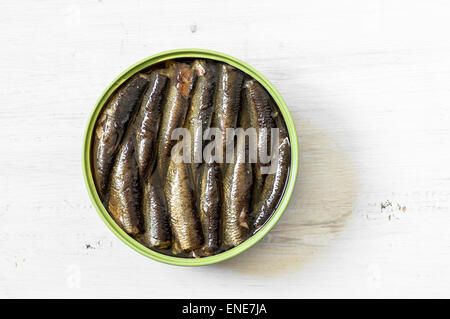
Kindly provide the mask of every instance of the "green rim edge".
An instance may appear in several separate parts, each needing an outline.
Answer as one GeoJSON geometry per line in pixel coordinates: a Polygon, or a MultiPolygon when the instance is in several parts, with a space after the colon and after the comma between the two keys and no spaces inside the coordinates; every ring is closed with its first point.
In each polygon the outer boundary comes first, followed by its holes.
{"type": "Polygon", "coordinates": [[[98,100],[93,111],[90,116],[84,138],[82,165],[84,178],[91,201],[103,221],[120,240],[141,254],[154,260],[168,264],[180,266],[197,266],[213,264],[229,259],[243,252],[261,240],[276,224],[285,210],[292,195],[299,166],[299,154],[297,134],[292,117],[289,110],[281,96],[271,83],[261,74],[248,64],[226,54],[209,50],[199,49],[177,49],[159,53],[142,60],[133,65],[120,74],[106,89],[98,100]],[[90,151],[92,134],[96,120],[104,104],[115,90],[132,75],[156,63],[175,58],[205,58],[225,62],[239,69],[260,82],[269,92],[280,109],[287,126],[291,144],[291,162],[290,173],[286,189],[277,209],[263,227],[255,234],[238,246],[214,256],[199,258],[183,258],[164,255],[148,248],[136,241],[122,230],[115,222],[106,210],[99,198],[95,187],[91,171],[90,151]]]}

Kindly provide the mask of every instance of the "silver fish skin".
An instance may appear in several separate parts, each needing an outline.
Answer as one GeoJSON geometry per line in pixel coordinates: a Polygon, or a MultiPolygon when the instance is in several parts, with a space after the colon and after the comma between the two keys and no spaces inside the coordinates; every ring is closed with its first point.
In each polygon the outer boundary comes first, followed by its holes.
{"type": "Polygon", "coordinates": [[[149,85],[143,96],[139,111],[134,122],[135,130],[136,154],[140,177],[142,181],[146,178],[147,172],[151,173],[153,170],[154,164],[156,160],[156,148],[157,138],[161,117],[161,103],[165,87],[168,81],[167,77],[156,72],[154,72],[149,75],[149,85]]]}
{"type": "Polygon", "coordinates": [[[211,255],[218,249],[220,244],[219,240],[220,232],[220,220],[221,192],[220,172],[217,163],[205,163],[202,168],[200,188],[200,203],[199,207],[200,213],[200,217],[205,241],[202,249],[204,255],[211,255]]]}
{"type": "Polygon", "coordinates": [[[214,90],[217,77],[217,64],[203,60],[195,60],[192,67],[196,76],[195,86],[194,87],[189,109],[185,121],[185,127],[189,130],[190,134],[191,167],[194,180],[197,185],[198,169],[202,162],[203,142],[203,134],[210,126],[212,119],[214,109],[213,104],[214,90]]]}
{"type": "Polygon", "coordinates": [[[276,172],[274,174],[270,174],[266,177],[259,201],[254,205],[253,211],[256,217],[254,221],[254,230],[256,231],[261,228],[275,210],[283,193],[288,176],[291,157],[291,148],[289,139],[286,135],[282,134],[280,136],[279,149],[276,172]]]}
{"type": "Polygon", "coordinates": [[[197,210],[196,200],[191,177],[189,171],[188,165],[182,161],[176,162],[171,159],[168,168],[164,189],[167,201],[167,205],[172,233],[174,237],[173,252],[175,254],[192,251],[201,247],[203,243],[203,236],[200,222],[197,210]]]}
{"type": "Polygon", "coordinates": [[[241,90],[244,76],[241,71],[229,65],[221,63],[218,68],[218,75],[217,86],[214,99],[214,106],[213,127],[220,129],[222,143],[222,147],[219,147],[219,155],[222,159],[222,163],[220,165],[222,173],[223,173],[226,167],[227,149],[231,150],[233,147],[233,140],[227,140],[226,132],[228,128],[235,128],[237,123],[238,116],[241,106],[240,102],[241,90]]]}
{"type": "Polygon", "coordinates": [[[248,79],[244,81],[243,90],[243,107],[248,113],[249,127],[255,128],[257,135],[257,157],[258,165],[267,165],[267,163],[262,163],[261,155],[268,155],[270,160],[271,133],[271,129],[276,127],[275,121],[272,115],[273,112],[270,104],[271,100],[268,92],[254,79],[248,79]],[[265,134],[263,134],[265,130],[265,134]]]}
{"type": "Polygon", "coordinates": [[[239,144],[235,151],[234,163],[230,163],[227,167],[223,181],[222,223],[222,234],[223,246],[229,247],[237,246],[247,239],[250,233],[250,223],[251,219],[250,210],[252,179],[252,165],[245,160],[246,152],[238,151],[240,149],[239,144]]]}
{"type": "Polygon", "coordinates": [[[172,139],[172,134],[176,128],[183,127],[189,105],[189,101],[192,88],[194,84],[194,72],[191,66],[183,63],[174,62],[169,64],[168,71],[164,74],[169,77],[169,81],[165,98],[163,103],[161,123],[158,136],[157,147],[158,160],[157,161],[157,169],[161,179],[163,184],[166,177],[167,169],[172,150],[177,141],[172,139]]]}
{"type": "Polygon", "coordinates": [[[140,214],[141,192],[136,160],[135,159],[135,151],[133,137],[130,135],[125,139],[120,148],[111,173],[111,181],[109,185],[108,198],[108,209],[113,218],[122,229],[129,234],[135,235],[139,233],[140,229],[140,214]]]}
{"type": "Polygon", "coordinates": [[[121,141],[129,122],[137,108],[141,96],[148,84],[149,78],[144,74],[136,74],[121,87],[118,90],[101,112],[96,124],[95,129],[93,148],[93,164],[94,180],[100,198],[103,202],[107,191],[111,170],[121,141]]]}
{"type": "Polygon", "coordinates": [[[154,175],[145,179],[143,194],[142,217],[142,223],[144,232],[140,238],[144,245],[153,248],[163,249],[171,246],[172,238],[165,196],[163,191],[157,174],[152,174],[154,175]]]}

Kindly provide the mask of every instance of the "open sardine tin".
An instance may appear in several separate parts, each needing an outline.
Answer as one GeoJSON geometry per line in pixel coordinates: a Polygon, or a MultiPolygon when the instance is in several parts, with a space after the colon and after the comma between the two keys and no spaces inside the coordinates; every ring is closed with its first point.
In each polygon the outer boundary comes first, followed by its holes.
{"type": "MultiPolygon", "coordinates": [[[[196,266],[212,264],[229,259],[243,252],[258,242],[274,227],[286,208],[293,192],[299,164],[299,155],[297,135],[292,117],[283,99],[271,83],[256,70],[244,62],[225,54],[208,50],[196,49],[178,49],[157,54],[143,60],[130,67],[117,77],[103,93],[97,102],[89,120],[84,139],[83,155],[82,162],[84,176],[89,195],[94,206],[101,218],[117,237],[136,251],[152,259],[169,264],[183,266],[196,266]],[[249,79],[254,79],[268,92],[284,123],[284,132],[288,137],[290,145],[290,161],[283,192],[269,218],[246,240],[234,247],[211,256],[196,258],[189,257],[184,254],[172,255],[161,249],[151,249],[142,244],[122,229],[111,216],[105,207],[94,181],[93,154],[92,150],[94,141],[95,127],[103,108],[110,100],[118,88],[137,73],[158,69],[169,61],[192,61],[196,59],[204,59],[228,64],[238,69],[249,79]]],[[[250,160],[251,156],[247,148],[245,159],[250,160]]],[[[207,163],[209,159],[201,159],[207,163]]],[[[182,155],[177,161],[182,161],[182,155]]]]}

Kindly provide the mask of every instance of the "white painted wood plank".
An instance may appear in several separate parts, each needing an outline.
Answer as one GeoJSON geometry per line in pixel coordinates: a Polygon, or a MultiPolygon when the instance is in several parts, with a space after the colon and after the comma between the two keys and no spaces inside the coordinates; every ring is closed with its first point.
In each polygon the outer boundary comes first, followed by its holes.
{"type": "Polygon", "coordinates": [[[450,44],[448,38],[450,5],[448,1],[289,1],[228,2],[186,1],[24,1],[0,2],[0,101],[0,221],[0,297],[431,297],[447,297],[450,280],[449,216],[450,198],[450,133],[449,122],[450,44]],[[280,222],[263,241],[240,256],[221,264],[198,268],[180,268],[157,263],[137,254],[119,241],[101,221],[89,201],[81,173],[81,152],[84,129],[96,100],[107,85],[124,69],[140,59],[163,50],[196,47],[222,51],[244,60],[266,75],[277,87],[291,109],[300,139],[301,168],[293,199],[280,222]]]}

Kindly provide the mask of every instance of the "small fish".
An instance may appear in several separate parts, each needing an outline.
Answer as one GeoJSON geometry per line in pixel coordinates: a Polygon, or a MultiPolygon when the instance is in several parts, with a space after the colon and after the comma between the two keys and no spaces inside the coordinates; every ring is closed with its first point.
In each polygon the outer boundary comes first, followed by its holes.
{"type": "Polygon", "coordinates": [[[104,200],[108,186],[109,178],[116,154],[128,123],[132,117],[141,96],[148,84],[148,77],[143,74],[137,74],[122,86],[104,108],[101,113],[95,127],[93,151],[94,180],[100,199],[104,200]]]}
{"type": "Polygon", "coordinates": [[[226,140],[226,130],[229,128],[235,128],[240,108],[240,95],[243,79],[243,73],[237,69],[227,64],[220,64],[218,68],[218,79],[216,91],[214,99],[214,109],[213,126],[221,130],[222,145],[219,149],[220,154],[218,154],[222,161],[220,165],[222,172],[226,169],[226,149],[231,150],[233,147],[233,140],[226,140]]]}
{"type": "Polygon", "coordinates": [[[248,238],[250,231],[250,212],[249,208],[251,199],[252,175],[252,168],[250,163],[245,160],[246,152],[242,150],[242,144],[246,142],[238,139],[238,144],[235,151],[234,163],[231,163],[227,166],[223,181],[222,223],[222,236],[224,246],[229,247],[236,246],[240,244],[248,238]]]}
{"type": "Polygon", "coordinates": [[[139,111],[134,122],[135,128],[136,154],[140,177],[143,182],[147,173],[148,172],[152,172],[156,157],[156,142],[161,116],[161,102],[163,94],[167,81],[167,77],[156,72],[153,72],[149,77],[149,85],[143,96],[143,97],[139,111]]]}
{"type": "MultiPolygon", "coordinates": [[[[255,163],[252,162],[251,166],[252,166],[253,183],[252,186],[253,189],[251,198],[252,198],[250,207],[253,208],[260,197],[264,182],[264,175],[262,174],[260,165],[257,162],[255,163]]],[[[246,130],[252,126],[252,122],[249,116],[254,116],[255,112],[251,112],[251,108],[249,103],[244,102],[242,108],[239,121],[242,128],[246,130]]],[[[256,140],[249,140],[249,144],[245,146],[247,147],[257,145],[256,140]]],[[[253,210],[251,213],[251,218],[253,219],[255,218],[253,210]]],[[[255,149],[257,152],[257,147],[255,149]]],[[[257,161],[257,156],[255,158],[257,161]]]]}
{"type": "Polygon", "coordinates": [[[220,188],[220,172],[217,163],[207,163],[203,165],[203,169],[200,186],[200,217],[205,241],[202,249],[204,255],[212,255],[219,247],[220,217],[220,203],[221,199],[220,188]]]}
{"type": "Polygon", "coordinates": [[[193,177],[197,180],[199,166],[202,161],[203,143],[203,138],[202,134],[210,127],[214,108],[213,107],[213,99],[214,91],[217,75],[217,65],[211,62],[207,62],[204,60],[196,60],[193,64],[193,69],[196,74],[196,82],[185,123],[185,127],[189,130],[190,134],[191,166],[193,173],[193,177]]]}
{"type": "Polygon", "coordinates": [[[136,235],[139,231],[140,208],[141,198],[141,192],[137,164],[135,158],[135,150],[132,136],[127,134],[119,150],[116,160],[112,169],[108,195],[108,210],[116,222],[123,230],[129,234],[136,235]]]}
{"type": "Polygon", "coordinates": [[[252,209],[256,217],[254,221],[254,228],[256,232],[266,221],[274,211],[283,193],[288,175],[290,162],[291,150],[290,141],[286,134],[280,133],[279,152],[277,162],[277,167],[276,172],[272,174],[268,174],[264,182],[263,188],[261,192],[261,197],[252,209]]]}
{"type": "Polygon", "coordinates": [[[174,253],[187,252],[200,248],[203,243],[203,238],[201,225],[196,208],[196,201],[193,186],[187,164],[181,161],[176,163],[171,157],[168,168],[166,180],[164,187],[172,232],[175,241],[173,247],[174,253]]]}
{"type": "Polygon", "coordinates": [[[162,182],[164,182],[169,161],[173,147],[177,141],[172,139],[172,134],[175,129],[183,127],[186,115],[189,105],[189,98],[194,82],[194,72],[189,65],[182,63],[172,62],[169,66],[167,74],[170,80],[169,81],[166,96],[163,104],[161,125],[158,137],[158,159],[157,168],[161,178],[162,182]]]}
{"type": "Polygon", "coordinates": [[[148,247],[161,249],[170,247],[172,238],[169,221],[169,216],[167,210],[165,197],[161,188],[158,175],[154,174],[153,176],[147,178],[144,184],[144,189],[142,211],[142,219],[144,232],[140,238],[143,243],[148,247]]]}
{"type": "MultiPolygon", "coordinates": [[[[254,79],[249,79],[244,82],[243,89],[243,108],[248,112],[249,126],[256,129],[257,137],[257,161],[260,166],[268,163],[262,163],[261,157],[264,155],[270,156],[271,152],[270,145],[271,147],[271,129],[275,127],[275,121],[272,115],[272,109],[270,103],[270,97],[267,91],[254,79]]],[[[269,156],[268,160],[270,160],[269,156]]]]}

